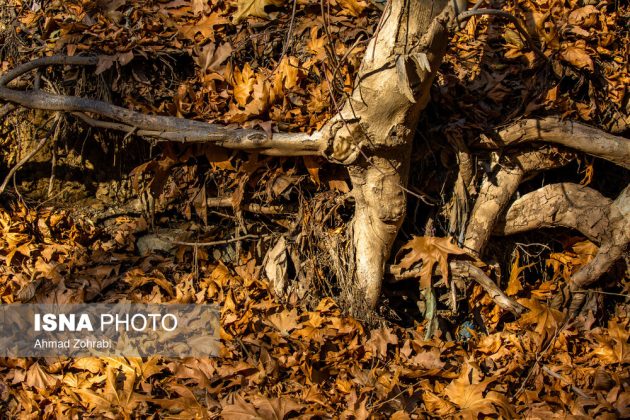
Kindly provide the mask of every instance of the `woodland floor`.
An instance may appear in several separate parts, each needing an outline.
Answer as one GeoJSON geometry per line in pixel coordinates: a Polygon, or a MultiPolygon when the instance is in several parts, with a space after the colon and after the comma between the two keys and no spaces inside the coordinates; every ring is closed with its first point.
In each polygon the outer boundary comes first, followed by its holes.
{"type": "MultiPolygon", "coordinates": [[[[503,311],[473,281],[465,284],[456,314],[441,304],[439,329],[426,341],[417,278],[385,286],[376,314],[365,321],[348,316],[339,302],[332,261],[321,239],[339,236],[352,216],[352,206],[341,199],[350,186],[344,169],[313,158],[275,158],[231,152],[212,146],[153,145],[139,138],[91,128],[70,114],[57,121],[51,114],[18,108],[3,116],[0,134],[0,182],[42,137],[53,139],[17,172],[0,198],[0,294],[2,304],[25,302],[81,302],[214,303],[221,304],[221,357],[208,359],[128,358],[0,358],[0,411],[9,418],[265,418],[418,418],[435,417],[630,418],[630,284],[626,265],[613,268],[591,291],[585,308],[574,318],[548,306],[564,283],[595,255],[597,247],[571,230],[548,230],[507,238],[493,238],[485,254],[489,270],[505,282],[499,286],[530,310],[518,320],[503,311]],[[299,280],[286,298],[276,298],[263,273],[264,257],[281,235],[290,238],[291,277],[299,280]],[[173,245],[171,241],[208,242],[246,236],[246,240],[204,247],[173,245]]],[[[0,74],[36,56],[89,52],[112,55],[94,71],[78,68],[53,68],[21,81],[53,91],[111,101],[141,111],[267,129],[306,131],[320,128],[353,85],[353,76],[380,14],[378,1],[332,0],[322,7],[318,1],[299,0],[292,20],[292,2],[257,0],[259,18],[245,11],[246,0],[231,3],[199,1],[50,1],[9,0],[0,5],[0,74]]],[[[558,115],[628,136],[628,8],[614,2],[519,0],[501,6],[524,20],[550,61],[540,65],[512,27],[497,19],[475,16],[453,39],[414,143],[407,219],[399,235],[394,254],[416,236],[448,236],[447,216],[440,211],[449,201],[457,166],[452,144],[457,138],[473,148],[482,131],[507,124],[519,117],[558,115]]],[[[519,194],[554,181],[582,183],[613,199],[630,181],[629,171],[598,159],[582,156],[570,165],[529,179],[519,194]]],[[[435,283],[442,296],[449,297],[444,284],[435,283]]]]}

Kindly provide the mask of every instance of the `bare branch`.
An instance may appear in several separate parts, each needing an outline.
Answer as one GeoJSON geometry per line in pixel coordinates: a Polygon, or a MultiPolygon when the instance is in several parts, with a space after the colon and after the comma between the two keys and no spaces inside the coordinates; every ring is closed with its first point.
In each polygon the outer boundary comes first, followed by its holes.
{"type": "MultiPolygon", "coordinates": [[[[509,297],[479,268],[467,261],[451,261],[449,265],[453,276],[465,278],[471,278],[481,286],[489,295],[498,306],[518,316],[525,311],[524,307],[509,297]]],[[[408,279],[419,278],[421,273],[422,268],[420,267],[401,272],[399,266],[391,265],[387,267],[388,273],[391,277],[389,282],[396,282],[408,279]]],[[[435,267],[436,274],[441,275],[440,267],[435,267]]]]}
{"type": "Polygon", "coordinates": [[[0,99],[18,104],[28,108],[54,111],[80,113],[78,117],[95,126],[119,130],[127,132],[134,131],[140,136],[151,137],[161,141],[194,142],[212,142],[217,145],[232,149],[254,151],[269,155],[290,156],[319,155],[326,146],[326,142],[321,132],[316,132],[311,135],[304,133],[275,133],[270,137],[261,130],[223,127],[219,125],[169,116],[146,115],[101,101],[72,96],[55,95],[38,90],[26,91],[19,91],[5,87],[10,81],[35,68],[52,64],[94,65],[98,62],[98,57],[75,57],[55,56],[40,59],[20,65],[0,78],[0,99]],[[84,114],[91,113],[113,120],[119,124],[94,119],[84,114]]]}
{"type": "MultiPolygon", "coordinates": [[[[294,211],[294,209],[290,209],[285,206],[279,205],[264,205],[253,203],[242,203],[240,206],[242,210],[252,213],[271,215],[285,214],[294,211]]],[[[231,208],[234,206],[231,198],[227,197],[207,198],[207,207],[227,207],[231,208]]]]}
{"type": "Polygon", "coordinates": [[[458,261],[454,261],[450,264],[453,268],[453,273],[463,277],[467,275],[473,278],[489,295],[498,306],[518,316],[522,314],[525,310],[523,306],[516,302],[505,294],[483,271],[469,262],[458,261]]]}
{"type": "MultiPolygon", "coordinates": [[[[522,120],[501,130],[497,134],[497,140],[504,145],[510,145],[531,142],[543,142],[561,145],[587,154],[605,159],[630,170],[630,140],[622,137],[613,135],[596,128],[580,123],[569,121],[563,121],[555,116],[538,120],[532,119],[522,120]]],[[[492,143],[490,139],[484,136],[483,138],[492,143]]]]}

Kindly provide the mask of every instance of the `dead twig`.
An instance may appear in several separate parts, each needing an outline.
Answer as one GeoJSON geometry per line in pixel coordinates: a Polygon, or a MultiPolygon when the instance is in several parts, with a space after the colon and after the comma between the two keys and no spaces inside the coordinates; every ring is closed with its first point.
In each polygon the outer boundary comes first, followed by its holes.
{"type": "Polygon", "coordinates": [[[243,235],[243,236],[222,240],[213,241],[207,242],[194,242],[174,241],[170,241],[175,245],[190,246],[197,247],[204,246],[202,247],[211,246],[224,245],[232,243],[239,242],[245,240],[263,239],[265,236],[254,235],[252,234],[243,235]]]}
{"type": "Polygon", "coordinates": [[[50,131],[46,134],[32,150],[14,166],[10,170],[9,172],[0,186],[0,195],[3,193],[7,185],[19,169],[27,163],[31,159],[47,144],[50,139],[55,139],[58,134],[58,129],[60,122],[61,117],[59,114],[55,117],[54,126],[54,134],[49,136],[50,131]]]}

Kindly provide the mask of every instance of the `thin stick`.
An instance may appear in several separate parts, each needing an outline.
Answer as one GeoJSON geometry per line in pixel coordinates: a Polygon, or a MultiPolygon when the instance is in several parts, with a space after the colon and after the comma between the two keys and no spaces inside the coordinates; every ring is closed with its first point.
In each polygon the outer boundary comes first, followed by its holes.
{"type": "Polygon", "coordinates": [[[572,382],[565,378],[561,375],[553,371],[549,368],[548,367],[543,365],[542,367],[543,371],[554,378],[555,378],[562,381],[569,385],[573,391],[581,397],[587,399],[593,399],[593,397],[592,397],[587,394],[581,389],[573,385],[572,382]]]}
{"type": "MultiPolygon", "coordinates": [[[[291,212],[289,208],[281,205],[268,205],[268,206],[255,203],[242,203],[240,206],[241,209],[250,213],[256,213],[268,215],[286,214],[291,212]]],[[[217,197],[215,198],[208,198],[206,202],[207,206],[212,207],[227,207],[231,208],[234,207],[230,197],[217,197]]]]}
{"type": "Polygon", "coordinates": [[[260,239],[264,236],[260,236],[251,234],[246,235],[242,236],[224,240],[220,240],[208,242],[191,242],[175,241],[171,241],[173,244],[178,245],[198,247],[201,246],[210,246],[223,245],[241,241],[246,240],[260,239]]]}
{"type": "MultiPolygon", "coordinates": [[[[11,179],[19,169],[29,161],[37,152],[43,148],[50,138],[54,138],[55,136],[51,136],[47,134],[41,139],[35,148],[34,148],[11,169],[0,186],[0,195],[3,193],[7,185],[11,179]]],[[[55,123],[55,131],[60,119],[59,115],[57,115],[55,123]]]]}

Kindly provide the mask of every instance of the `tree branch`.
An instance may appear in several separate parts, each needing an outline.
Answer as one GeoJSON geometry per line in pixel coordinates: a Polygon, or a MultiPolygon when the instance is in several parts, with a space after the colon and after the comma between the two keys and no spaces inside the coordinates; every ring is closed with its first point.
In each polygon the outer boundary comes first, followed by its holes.
{"type": "Polygon", "coordinates": [[[95,126],[128,132],[134,131],[141,136],[154,138],[159,141],[196,142],[211,142],[222,147],[239,150],[256,151],[268,155],[291,156],[320,155],[327,144],[324,136],[319,131],[310,135],[305,133],[275,133],[270,137],[262,130],[223,127],[219,125],[169,116],[148,115],[110,104],[102,101],[72,96],[66,96],[47,93],[39,90],[19,91],[8,88],[7,84],[17,77],[35,68],[52,64],[93,65],[98,64],[98,57],[76,57],[54,56],[35,60],[18,66],[0,78],[0,99],[18,104],[28,108],[54,111],[80,113],[78,117],[95,126]],[[103,121],[89,117],[84,113],[92,113],[112,120],[120,124],[103,121]]]}
{"type": "Polygon", "coordinates": [[[500,130],[492,139],[482,135],[482,139],[493,144],[495,139],[500,145],[512,145],[533,142],[543,142],[557,144],[607,160],[630,170],[630,140],[607,133],[601,130],[578,122],[564,121],[557,117],[548,117],[539,120],[533,119],[521,120],[500,130]]]}

